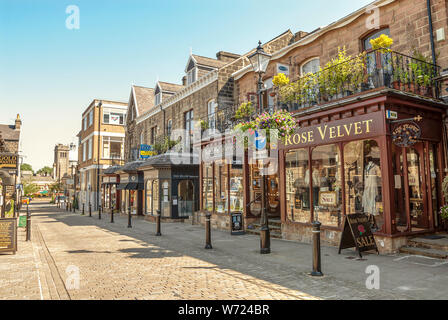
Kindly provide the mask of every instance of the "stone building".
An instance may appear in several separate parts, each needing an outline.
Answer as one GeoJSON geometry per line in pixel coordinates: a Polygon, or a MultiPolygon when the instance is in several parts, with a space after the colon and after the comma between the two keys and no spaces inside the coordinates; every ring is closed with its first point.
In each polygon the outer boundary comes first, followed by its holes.
{"type": "Polygon", "coordinates": [[[69,151],[70,153],[70,146],[61,144],[57,144],[54,149],[54,153],[53,174],[53,179],[59,182],[61,182],[63,178],[67,176],[69,174],[70,166],[69,151]]]}
{"type": "Polygon", "coordinates": [[[79,141],[78,150],[78,165],[79,179],[75,179],[79,182],[78,202],[81,209],[83,203],[86,209],[90,203],[92,206],[92,210],[97,210],[100,203],[101,193],[100,176],[103,170],[115,165],[120,165],[124,163],[124,145],[125,129],[127,109],[127,103],[105,100],[94,99],[82,114],[81,130],[78,134],[79,141]]]}
{"type": "Polygon", "coordinates": [[[19,156],[21,127],[22,122],[18,113],[14,125],[0,124],[0,154],[1,158],[0,165],[0,209],[1,217],[12,217],[14,210],[14,204],[20,201],[20,193],[15,187],[21,183],[20,176],[20,165],[19,156]]]}

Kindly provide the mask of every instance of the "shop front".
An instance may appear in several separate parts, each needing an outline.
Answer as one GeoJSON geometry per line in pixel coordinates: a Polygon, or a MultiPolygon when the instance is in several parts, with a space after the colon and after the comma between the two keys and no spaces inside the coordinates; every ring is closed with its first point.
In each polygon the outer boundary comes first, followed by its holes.
{"type": "Polygon", "coordinates": [[[121,201],[120,206],[120,213],[124,214],[128,214],[130,210],[132,215],[143,215],[143,194],[144,190],[143,173],[138,171],[138,167],[142,164],[141,160],[136,162],[131,162],[120,168],[117,172],[119,174],[120,184],[116,186],[117,192],[121,192],[120,197],[121,201]]]}
{"type": "Polygon", "coordinates": [[[443,107],[436,102],[413,99],[401,99],[387,95],[359,103],[299,114],[300,128],[292,135],[286,138],[280,149],[280,199],[283,238],[310,243],[312,235],[311,223],[316,220],[322,223],[322,240],[338,246],[345,215],[359,213],[368,216],[381,252],[394,252],[405,244],[410,235],[436,232],[440,225],[439,209],[441,205],[441,183],[445,166],[443,157],[442,130],[443,107]],[[387,119],[389,114],[394,114],[393,119],[387,119]]]}
{"type": "Polygon", "coordinates": [[[120,208],[121,192],[117,188],[120,183],[120,175],[115,173],[120,167],[112,167],[104,170],[102,177],[102,185],[101,183],[102,190],[101,195],[102,193],[102,206],[105,212],[111,212],[112,209],[119,210],[120,208]]]}
{"type": "Polygon", "coordinates": [[[138,169],[143,173],[145,190],[144,213],[150,221],[156,216],[159,209],[164,220],[174,219],[172,220],[190,219],[199,208],[199,181],[198,164],[196,164],[195,156],[188,154],[189,155],[169,154],[152,157],[141,165],[138,169]]]}

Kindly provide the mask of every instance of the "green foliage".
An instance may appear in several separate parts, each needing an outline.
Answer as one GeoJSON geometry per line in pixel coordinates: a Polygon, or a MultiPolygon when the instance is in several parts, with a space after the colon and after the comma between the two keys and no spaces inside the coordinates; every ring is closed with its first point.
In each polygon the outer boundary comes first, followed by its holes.
{"type": "Polygon", "coordinates": [[[64,190],[64,188],[62,184],[63,183],[60,183],[56,182],[56,183],[51,184],[49,188],[50,192],[55,193],[59,192],[64,190]]]}
{"type": "Polygon", "coordinates": [[[40,190],[39,186],[31,182],[25,182],[24,180],[23,185],[23,189],[25,197],[26,196],[30,196],[36,193],[40,190]]]}
{"type": "Polygon", "coordinates": [[[157,154],[163,154],[167,152],[179,143],[179,141],[174,141],[170,139],[170,138],[166,136],[162,142],[158,142],[154,144],[154,149],[157,154]]]}
{"type": "Polygon", "coordinates": [[[51,175],[53,171],[53,169],[47,166],[46,166],[42,168],[37,171],[36,174],[43,175],[51,175]]]}
{"type": "Polygon", "coordinates": [[[248,102],[246,103],[242,103],[238,108],[235,113],[235,119],[238,120],[247,120],[251,118],[255,111],[255,109],[252,104],[252,102],[248,102]]]}
{"type": "Polygon", "coordinates": [[[34,172],[31,165],[26,163],[22,163],[24,164],[21,164],[20,169],[22,171],[30,171],[34,173],[34,172]]]}

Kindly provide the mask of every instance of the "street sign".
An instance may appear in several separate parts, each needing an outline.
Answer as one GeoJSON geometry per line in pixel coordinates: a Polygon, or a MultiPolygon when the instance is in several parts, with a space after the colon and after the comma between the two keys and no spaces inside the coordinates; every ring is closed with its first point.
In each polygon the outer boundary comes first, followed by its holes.
{"type": "Polygon", "coordinates": [[[398,119],[398,113],[394,111],[388,110],[386,112],[386,119],[390,120],[394,120],[398,119]]]}
{"type": "Polygon", "coordinates": [[[364,214],[352,214],[346,216],[344,220],[344,228],[342,233],[341,238],[339,249],[339,255],[342,249],[344,249],[356,247],[359,255],[362,259],[362,255],[361,253],[366,251],[375,250],[379,253],[374,237],[371,230],[368,216],[364,214]]]}
{"type": "Polygon", "coordinates": [[[15,253],[17,250],[17,227],[16,229],[17,219],[15,218],[7,218],[3,219],[0,219],[0,252],[11,252],[15,253]]]}

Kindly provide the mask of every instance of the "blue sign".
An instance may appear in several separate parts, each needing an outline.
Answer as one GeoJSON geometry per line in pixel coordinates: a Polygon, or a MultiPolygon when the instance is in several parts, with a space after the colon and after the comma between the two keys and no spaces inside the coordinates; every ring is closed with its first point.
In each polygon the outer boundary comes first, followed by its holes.
{"type": "Polygon", "coordinates": [[[156,155],[155,154],[153,146],[149,145],[145,145],[144,144],[140,145],[140,150],[139,155],[140,159],[147,159],[154,155],[156,155]]]}
{"type": "Polygon", "coordinates": [[[255,131],[255,146],[257,150],[263,150],[265,149],[267,140],[266,137],[259,133],[260,132],[255,131]]]}

